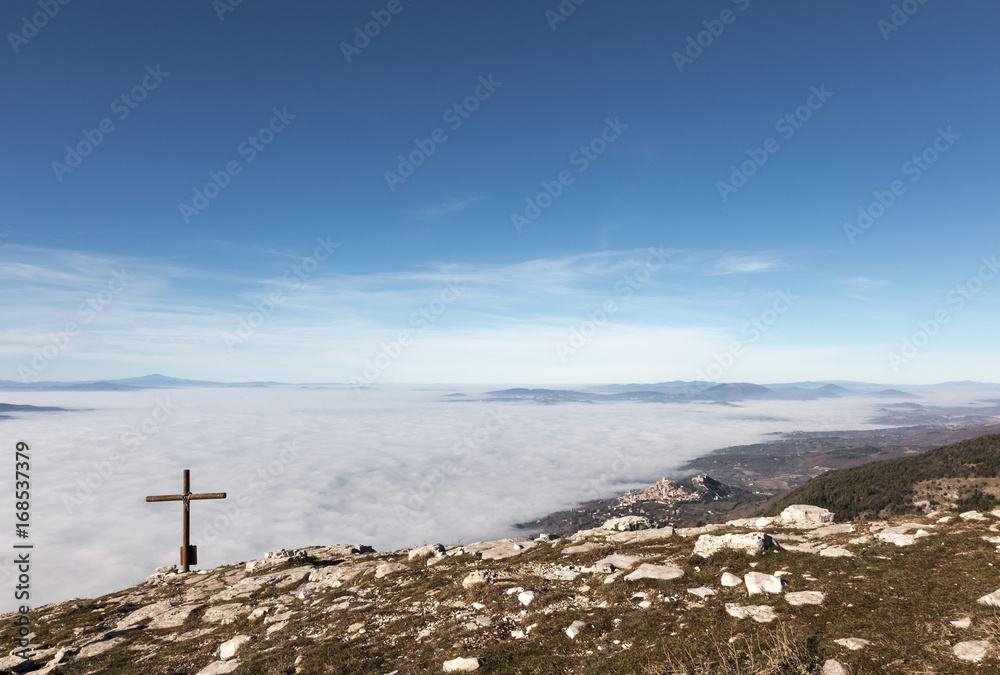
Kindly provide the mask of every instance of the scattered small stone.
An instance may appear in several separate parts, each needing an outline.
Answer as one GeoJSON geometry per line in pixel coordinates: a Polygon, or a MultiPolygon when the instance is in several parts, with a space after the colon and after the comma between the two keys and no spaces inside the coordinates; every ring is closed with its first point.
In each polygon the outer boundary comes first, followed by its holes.
{"type": "Polygon", "coordinates": [[[849,638],[843,638],[834,640],[835,643],[848,649],[854,651],[860,650],[870,645],[870,642],[864,639],[851,637],[849,638]]]}
{"type": "Polygon", "coordinates": [[[576,620],[567,628],[566,633],[571,639],[575,639],[580,632],[581,629],[587,625],[584,621],[576,620]]]}
{"type": "Polygon", "coordinates": [[[724,572],[721,578],[721,584],[726,587],[733,587],[741,585],[744,581],[737,576],[728,572],[724,572]]]}
{"type": "Polygon", "coordinates": [[[854,553],[842,547],[832,546],[820,550],[819,555],[823,557],[854,557],[854,553]]]}
{"type": "Polygon", "coordinates": [[[687,589],[688,592],[697,596],[704,599],[712,596],[716,595],[715,591],[706,587],[699,587],[687,589]]]}
{"type": "Polygon", "coordinates": [[[518,594],[518,601],[525,606],[529,606],[534,599],[538,596],[538,593],[534,591],[525,591],[518,594]]]}
{"type": "Polygon", "coordinates": [[[972,623],[972,619],[968,617],[957,620],[951,621],[950,620],[950,624],[955,627],[961,629],[966,629],[970,627],[972,623]]]}

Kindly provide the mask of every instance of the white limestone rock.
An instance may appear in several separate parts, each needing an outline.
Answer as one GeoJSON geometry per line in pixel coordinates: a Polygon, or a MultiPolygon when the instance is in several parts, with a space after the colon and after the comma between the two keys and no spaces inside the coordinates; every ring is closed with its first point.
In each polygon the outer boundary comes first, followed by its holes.
{"type": "Polygon", "coordinates": [[[786,593],[784,597],[789,604],[794,606],[809,605],[821,605],[825,598],[825,594],[818,591],[801,591],[786,593]]]}
{"type": "Polygon", "coordinates": [[[375,578],[381,578],[399,572],[407,570],[408,568],[405,564],[392,562],[384,562],[376,566],[375,571],[375,578]]]}
{"type": "Polygon", "coordinates": [[[674,534],[674,527],[669,525],[664,527],[641,530],[619,532],[607,536],[607,541],[618,543],[636,543],[659,539],[668,538],[674,534]]]}
{"type": "Polygon", "coordinates": [[[985,658],[989,650],[989,643],[985,641],[966,641],[954,645],[953,652],[957,658],[967,661],[978,662],[985,658]]]}
{"type": "Polygon", "coordinates": [[[616,554],[612,554],[595,562],[591,568],[584,568],[584,572],[595,572],[610,573],[618,569],[626,569],[630,567],[641,559],[635,556],[628,556],[616,554]]]}
{"type": "Polygon", "coordinates": [[[849,672],[842,663],[835,659],[828,659],[824,664],[822,669],[820,675],[849,675],[849,672]]]}
{"type": "Polygon", "coordinates": [[[468,574],[463,580],[462,584],[464,588],[471,588],[483,584],[512,578],[511,574],[506,572],[491,570],[477,570],[468,574]]]}
{"type": "Polygon", "coordinates": [[[529,606],[534,599],[538,597],[538,593],[534,591],[523,591],[518,594],[517,598],[520,603],[525,606],[529,606]]]}
{"type": "Polygon", "coordinates": [[[863,649],[871,644],[868,640],[852,637],[848,638],[843,638],[834,640],[835,643],[848,649],[853,651],[857,651],[863,649]]]}
{"type": "Polygon", "coordinates": [[[706,587],[698,587],[696,588],[691,588],[687,589],[687,592],[695,595],[703,599],[716,595],[715,591],[706,587]]]}
{"type": "Polygon", "coordinates": [[[239,665],[239,661],[223,661],[215,661],[199,671],[196,675],[225,675],[234,671],[239,665]]]}
{"type": "Polygon", "coordinates": [[[852,533],[856,530],[852,523],[841,523],[843,524],[838,524],[823,526],[816,529],[806,535],[809,539],[816,538],[820,538],[836,534],[841,534],[852,533]]]}
{"type": "Polygon", "coordinates": [[[854,553],[842,547],[832,546],[820,550],[819,555],[823,557],[854,557],[854,553]]]}
{"type": "Polygon", "coordinates": [[[960,629],[966,629],[970,627],[972,623],[972,619],[970,617],[966,617],[961,619],[948,622],[953,626],[960,629]]]}
{"type": "Polygon", "coordinates": [[[219,650],[219,655],[222,661],[227,661],[231,660],[245,643],[251,640],[251,637],[247,635],[239,635],[221,644],[219,650]]]}
{"type": "Polygon", "coordinates": [[[761,517],[759,518],[748,518],[732,520],[725,523],[726,526],[733,527],[760,528],[771,526],[774,524],[775,518],[769,517],[761,517]]]}
{"type": "Polygon", "coordinates": [[[675,533],[680,536],[685,538],[693,536],[700,535],[715,531],[724,527],[722,524],[711,523],[704,526],[688,528],[680,528],[675,530],[675,533]]]}
{"type": "Polygon", "coordinates": [[[471,672],[479,669],[482,664],[482,660],[476,657],[461,657],[444,662],[443,667],[444,672],[448,673],[455,672],[471,672]]]}
{"type": "Polygon", "coordinates": [[[777,520],[777,524],[786,527],[802,527],[811,528],[833,523],[835,517],[833,513],[820,507],[805,505],[791,505],[782,511],[777,520]]]}
{"type": "Polygon", "coordinates": [[[977,602],[984,605],[991,606],[1000,606],[1000,588],[988,594],[978,598],[977,602]]]}
{"type": "Polygon", "coordinates": [[[566,633],[571,639],[575,639],[580,632],[586,625],[585,621],[576,620],[567,628],[566,633]]]}
{"type": "Polygon", "coordinates": [[[630,581],[642,579],[671,580],[684,576],[684,571],[678,568],[667,566],[654,565],[647,563],[643,563],[636,570],[624,577],[625,580],[630,581]]]}
{"type": "Polygon", "coordinates": [[[228,603],[207,608],[201,618],[203,622],[216,623],[226,625],[234,623],[244,614],[250,613],[251,609],[249,606],[238,603],[228,603]]]}
{"type": "Polygon", "coordinates": [[[432,545],[427,545],[412,549],[408,552],[408,558],[410,561],[432,557],[437,557],[445,555],[445,549],[443,545],[439,544],[434,544],[432,545]]]}
{"type": "Polygon", "coordinates": [[[772,607],[766,606],[744,606],[734,603],[727,603],[725,607],[727,614],[738,619],[745,619],[750,618],[759,623],[767,623],[776,619],[777,615],[774,612],[772,607]]]}
{"type": "Polygon", "coordinates": [[[879,532],[875,536],[876,539],[899,546],[908,546],[913,544],[920,538],[930,535],[923,527],[935,527],[935,525],[925,525],[911,522],[892,527],[888,527],[879,532]],[[914,533],[909,535],[909,530],[918,530],[914,533]]]}
{"type": "Polygon", "coordinates": [[[611,519],[607,521],[602,525],[602,529],[622,532],[626,531],[643,530],[650,529],[652,525],[649,519],[643,516],[625,516],[617,518],[611,519]]]}
{"type": "Polygon", "coordinates": [[[741,551],[754,555],[770,548],[779,546],[770,535],[760,532],[751,532],[753,533],[714,535],[704,534],[699,537],[694,547],[693,554],[705,558],[709,557],[720,551],[725,549],[741,551]]]}
{"type": "Polygon", "coordinates": [[[772,575],[756,572],[751,572],[744,575],[744,580],[748,593],[752,595],[763,593],[774,594],[781,593],[785,582],[780,578],[772,575]]]}
{"type": "Polygon", "coordinates": [[[743,584],[743,580],[739,578],[739,577],[728,572],[724,572],[721,578],[721,584],[726,587],[734,587],[743,584]]]}
{"type": "Polygon", "coordinates": [[[988,520],[985,515],[984,515],[978,511],[972,510],[974,511],[969,511],[959,514],[959,517],[966,520],[983,521],[988,520]]]}

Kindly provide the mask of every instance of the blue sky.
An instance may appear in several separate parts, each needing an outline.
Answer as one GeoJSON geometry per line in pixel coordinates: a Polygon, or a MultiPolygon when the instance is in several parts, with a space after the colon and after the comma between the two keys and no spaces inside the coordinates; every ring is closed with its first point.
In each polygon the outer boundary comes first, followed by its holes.
{"type": "Polygon", "coordinates": [[[5,2],[0,70],[5,84],[0,223],[0,380],[123,378],[152,372],[217,380],[576,383],[692,379],[771,381],[835,379],[912,383],[967,379],[1000,381],[995,349],[998,310],[997,161],[997,5],[984,0],[822,3],[587,1],[273,3],[181,0],[159,6],[114,1],[98,3],[5,2]],[[404,179],[399,155],[421,162],[404,179]],[[860,208],[879,216],[857,229],[860,208]],[[375,36],[345,49],[367,27],[375,36]],[[748,162],[745,185],[732,171],[748,162]]]}

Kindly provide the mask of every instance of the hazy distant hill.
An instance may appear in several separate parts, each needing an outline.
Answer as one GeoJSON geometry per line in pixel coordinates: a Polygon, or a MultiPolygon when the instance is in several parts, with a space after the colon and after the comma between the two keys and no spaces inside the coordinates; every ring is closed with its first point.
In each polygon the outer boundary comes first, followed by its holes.
{"type": "Polygon", "coordinates": [[[224,383],[200,380],[192,380],[170,377],[158,374],[146,376],[108,380],[82,381],[67,382],[51,381],[30,382],[26,383],[8,380],[0,380],[0,390],[15,391],[138,391],[143,389],[160,388],[228,387],[264,387],[282,384],[275,382],[224,383]]]}
{"type": "Polygon", "coordinates": [[[711,400],[733,400],[756,399],[774,399],[780,396],[773,390],[759,385],[748,383],[727,383],[715,386],[704,391],[699,394],[699,398],[703,398],[711,400]]]}

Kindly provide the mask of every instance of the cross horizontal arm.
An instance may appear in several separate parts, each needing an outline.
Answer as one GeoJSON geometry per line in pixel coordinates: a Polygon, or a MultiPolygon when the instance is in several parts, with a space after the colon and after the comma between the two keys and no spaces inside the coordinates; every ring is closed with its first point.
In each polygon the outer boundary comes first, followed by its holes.
{"type": "MultiPolygon", "coordinates": [[[[188,496],[189,500],[221,499],[225,499],[227,496],[225,492],[220,493],[208,493],[192,494],[188,496]]],[[[146,496],[146,502],[183,501],[183,495],[160,495],[158,496],[146,496]]]]}

